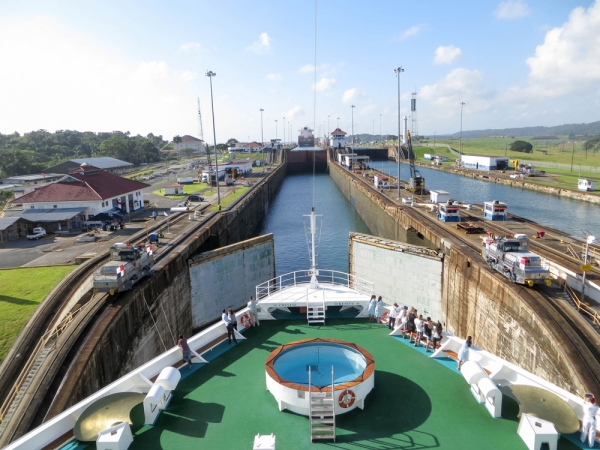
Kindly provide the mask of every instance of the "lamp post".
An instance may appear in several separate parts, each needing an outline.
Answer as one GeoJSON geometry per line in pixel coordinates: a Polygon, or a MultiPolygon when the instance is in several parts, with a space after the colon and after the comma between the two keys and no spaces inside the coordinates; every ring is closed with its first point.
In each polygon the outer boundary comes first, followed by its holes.
{"type": "Polygon", "coordinates": [[[380,142],[379,140],[381,146],[382,142],[383,144],[382,137],[381,124],[382,114],[380,114],[380,142]]]}
{"type": "Polygon", "coordinates": [[[355,107],[355,105],[351,105],[352,117],[352,122],[351,129],[353,138],[352,142],[353,146],[355,141],[354,130],[354,124],[353,115],[353,111],[355,107]]]}
{"type": "Polygon", "coordinates": [[[337,116],[336,127],[337,128],[339,128],[339,122],[340,118],[338,117],[337,116]]]}
{"type": "Polygon", "coordinates": [[[285,117],[283,117],[282,127],[283,129],[283,144],[285,147],[285,117]]]}
{"type": "Polygon", "coordinates": [[[398,81],[398,94],[397,98],[398,108],[398,145],[397,162],[398,168],[397,167],[398,174],[397,185],[397,197],[400,201],[400,167],[401,135],[401,124],[400,101],[400,74],[405,71],[401,66],[393,70],[396,74],[398,81]]]}
{"type": "Polygon", "coordinates": [[[275,118],[275,122],[276,136],[276,142],[277,140],[277,124],[278,120],[276,119],[275,118]]]}
{"type": "Polygon", "coordinates": [[[460,103],[461,107],[461,115],[460,132],[460,136],[459,155],[459,164],[462,165],[462,126],[463,108],[466,102],[462,102],[460,103]]]}
{"type": "Polygon", "coordinates": [[[263,115],[264,109],[261,108],[260,110],[261,116],[261,142],[262,146],[261,151],[261,165],[263,169],[263,173],[264,171],[264,143],[263,124],[263,115]]]}
{"type": "Polygon", "coordinates": [[[581,302],[583,302],[585,297],[585,291],[586,271],[591,270],[591,266],[588,268],[588,261],[589,245],[596,243],[596,238],[593,236],[588,236],[586,240],[586,246],[584,260],[584,266],[582,267],[583,271],[582,281],[581,302]]]}
{"type": "Polygon", "coordinates": [[[330,117],[328,114],[327,125],[327,146],[329,146],[330,140],[330,128],[329,123],[330,117]]]}
{"type": "Polygon", "coordinates": [[[211,100],[212,117],[213,127],[214,147],[215,155],[215,162],[216,180],[217,196],[218,210],[221,210],[221,208],[219,182],[218,158],[217,151],[216,129],[215,127],[214,104],[213,100],[212,77],[216,76],[216,73],[212,72],[213,71],[209,71],[205,74],[209,79],[210,82],[211,100]]]}

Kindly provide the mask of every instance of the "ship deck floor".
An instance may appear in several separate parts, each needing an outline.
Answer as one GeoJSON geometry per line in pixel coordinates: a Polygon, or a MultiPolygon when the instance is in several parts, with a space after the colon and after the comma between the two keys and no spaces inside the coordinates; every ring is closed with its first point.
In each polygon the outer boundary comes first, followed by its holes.
{"type": "MultiPolygon", "coordinates": [[[[183,377],[166,410],[161,413],[154,426],[134,426],[144,420],[141,404],[132,411],[134,441],[130,449],[170,449],[203,448],[216,450],[251,448],[255,434],[275,434],[278,449],[324,448],[373,450],[442,448],[447,449],[526,449],[525,444],[517,434],[516,403],[504,397],[503,418],[493,419],[484,407],[476,402],[452,359],[433,360],[427,357],[423,347],[417,348],[398,337],[389,337],[387,327],[381,324],[355,319],[328,319],[325,326],[308,326],[305,320],[262,321],[261,326],[244,330],[245,339],[230,347],[226,342],[204,356],[209,360],[209,364],[195,364],[193,369],[181,368],[183,377]],[[376,361],[375,389],[367,396],[365,410],[358,409],[337,417],[337,440],[310,444],[308,418],[291,413],[279,411],[274,397],[266,390],[265,361],[269,353],[280,345],[293,341],[313,337],[333,338],[354,342],[369,351],[376,361]]],[[[579,447],[561,436],[558,449],[574,449],[579,447]]],[[[87,447],[74,445],[71,449],[87,447]]]]}

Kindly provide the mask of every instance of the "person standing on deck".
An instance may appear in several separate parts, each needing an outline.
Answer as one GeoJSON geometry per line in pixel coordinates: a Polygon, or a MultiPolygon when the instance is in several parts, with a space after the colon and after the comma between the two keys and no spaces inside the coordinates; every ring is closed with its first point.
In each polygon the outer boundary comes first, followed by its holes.
{"type": "Polygon", "coordinates": [[[469,350],[471,346],[472,342],[472,337],[468,335],[467,339],[459,351],[458,356],[458,364],[457,369],[460,371],[462,364],[468,360],[469,354],[469,350]]]}
{"type": "Polygon", "coordinates": [[[429,346],[432,339],[432,333],[433,325],[430,317],[426,317],[428,318],[424,324],[424,329],[423,333],[426,338],[426,353],[428,350],[429,346]]]}
{"type": "Polygon", "coordinates": [[[416,347],[420,347],[421,345],[421,340],[423,336],[424,326],[422,315],[420,315],[414,320],[416,336],[414,346],[416,347]]]}
{"type": "Polygon", "coordinates": [[[192,368],[191,355],[192,353],[187,342],[187,341],[181,333],[177,345],[182,349],[183,359],[188,365],[189,370],[190,369],[192,368]]]}
{"type": "Polygon", "coordinates": [[[396,319],[400,313],[400,309],[397,303],[394,303],[389,314],[389,318],[388,327],[391,331],[392,330],[396,327],[395,326],[396,319]]]}
{"type": "Polygon", "coordinates": [[[373,321],[374,319],[376,303],[377,303],[376,296],[374,295],[372,295],[369,303],[368,310],[369,317],[369,321],[373,321]]]}
{"type": "Polygon", "coordinates": [[[415,322],[417,311],[417,310],[411,307],[410,309],[407,317],[406,330],[409,336],[409,343],[413,342],[412,341],[413,334],[416,330],[415,326],[415,322]]]}
{"type": "MultiPolygon", "coordinates": [[[[443,335],[442,332],[442,326],[440,321],[438,320],[437,324],[433,327],[432,332],[432,340],[433,351],[434,353],[436,349],[439,342],[440,344],[443,335]]],[[[428,341],[427,346],[429,346],[429,342],[428,341]]],[[[428,350],[428,348],[426,348],[426,353],[428,350]]]]}
{"type": "Polygon", "coordinates": [[[380,321],[383,311],[383,303],[382,296],[379,296],[376,304],[375,311],[375,321],[378,322],[380,321]]]}
{"type": "Polygon", "coordinates": [[[231,340],[233,339],[234,343],[238,343],[235,334],[235,325],[237,325],[237,321],[235,317],[235,315],[232,309],[229,309],[229,310],[226,317],[227,317],[226,322],[227,326],[228,338],[228,343],[231,344],[231,340]]]}
{"type": "Polygon", "coordinates": [[[406,305],[401,308],[400,314],[396,321],[397,326],[401,329],[403,339],[406,331],[406,325],[408,318],[408,308],[406,305]]]}
{"type": "Polygon", "coordinates": [[[252,326],[259,326],[260,324],[258,317],[257,310],[257,301],[251,296],[249,301],[247,305],[249,309],[251,322],[252,322],[252,326]]]}
{"type": "Polygon", "coordinates": [[[595,397],[587,393],[584,399],[583,409],[584,415],[582,422],[581,433],[580,440],[584,443],[587,437],[589,447],[594,448],[596,437],[596,415],[598,414],[599,408],[596,404],[595,397]]]}

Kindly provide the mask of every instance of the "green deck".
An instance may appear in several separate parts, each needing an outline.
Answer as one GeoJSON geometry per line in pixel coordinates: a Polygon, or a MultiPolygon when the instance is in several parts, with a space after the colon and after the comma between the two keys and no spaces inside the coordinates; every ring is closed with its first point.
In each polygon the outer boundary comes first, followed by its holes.
{"type": "MultiPolygon", "coordinates": [[[[503,413],[507,418],[493,419],[484,407],[476,402],[453,361],[439,362],[426,357],[424,352],[397,338],[388,337],[387,326],[363,321],[329,320],[324,327],[309,327],[304,320],[264,321],[260,327],[248,329],[244,334],[247,339],[230,348],[227,344],[204,356],[213,360],[208,364],[199,365],[190,371],[182,369],[184,375],[167,409],[161,413],[154,426],[134,427],[134,442],[129,449],[177,449],[198,448],[215,450],[224,449],[251,449],[255,434],[276,434],[278,450],[323,447],[360,450],[393,449],[526,449],[525,445],[517,434],[516,403],[504,399],[503,413]],[[266,389],[264,362],[268,354],[282,344],[309,337],[328,337],[354,342],[371,352],[376,362],[375,388],[367,397],[365,410],[358,409],[337,418],[337,440],[310,444],[308,418],[291,413],[279,411],[275,399],[266,389]]],[[[573,449],[578,448],[566,439],[560,438],[559,449],[573,449]]],[[[134,422],[144,421],[140,404],[132,414],[134,422]]]]}

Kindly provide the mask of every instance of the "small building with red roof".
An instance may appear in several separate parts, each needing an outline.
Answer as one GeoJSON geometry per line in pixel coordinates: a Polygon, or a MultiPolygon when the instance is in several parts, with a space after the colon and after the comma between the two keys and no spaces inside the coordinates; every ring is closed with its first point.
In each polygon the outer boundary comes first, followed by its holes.
{"type": "Polygon", "coordinates": [[[44,226],[44,223],[59,223],[64,222],[69,231],[74,231],[81,227],[83,221],[89,220],[101,213],[119,218],[126,214],[144,207],[143,189],[149,186],[145,183],[120,177],[111,173],[93,166],[83,164],[56,182],[39,188],[9,202],[14,212],[11,216],[19,215],[23,219],[39,226],[44,226]],[[23,208],[19,211],[16,210],[19,205],[23,208]]]}
{"type": "Polygon", "coordinates": [[[330,134],[330,146],[336,149],[340,149],[345,148],[346,144],[345,140],[345,136],[348,134],[339,128],[337,128],[332,132],[330,134]]]}

